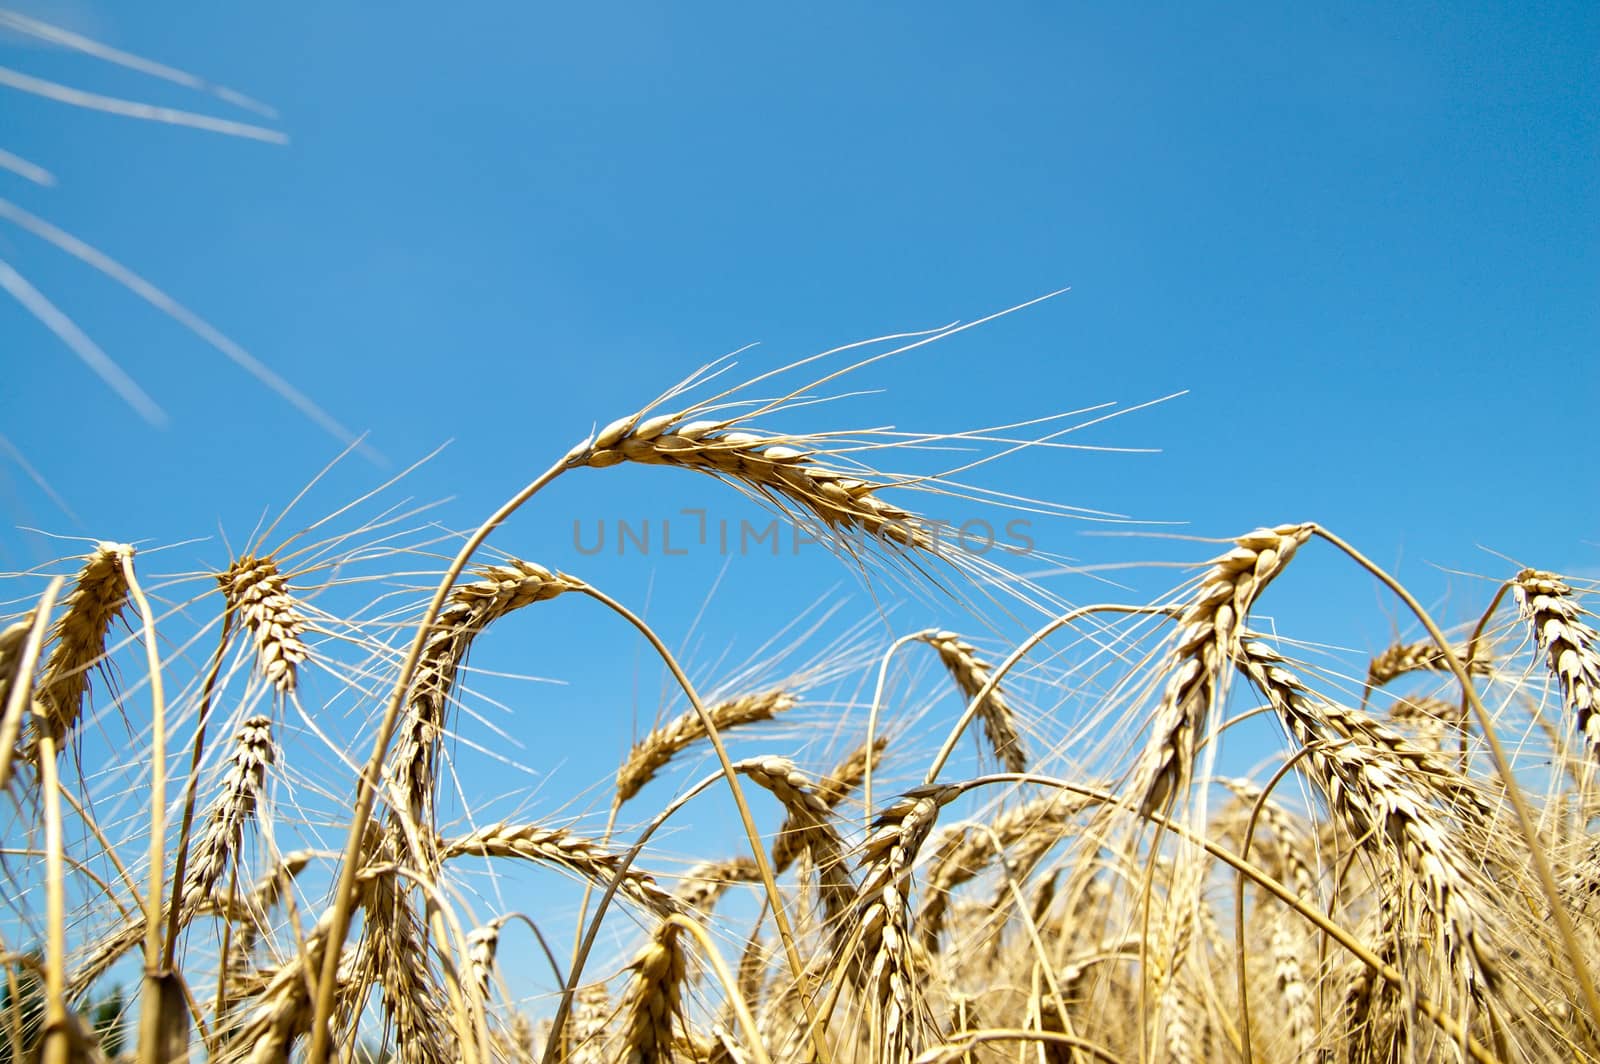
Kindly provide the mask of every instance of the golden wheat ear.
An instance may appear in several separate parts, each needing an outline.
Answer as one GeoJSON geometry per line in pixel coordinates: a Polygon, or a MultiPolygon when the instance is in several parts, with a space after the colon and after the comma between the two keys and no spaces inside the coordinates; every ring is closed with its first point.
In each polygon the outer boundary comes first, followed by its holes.
{"type": "Polygon", "coordinates": [[[439,750],[447,733],[451,700],[460,682],[460,674],[474,641],[493,623],[519,609],[582,588],[580,580],[521,559],[509,559],[503,563],[481,566],[475,574],[478,579],[455,586],[422,647],[415,679],[405,703],[401,738],[397,746],[392,770],[405,814],[426,833],[432,830],[439,750]]]}
{"type": "Polygon", "coordinates": [[[677,1059],[675,1052],[675,1031],[682,1020],[682,991],[687,973],[686,955],[681,940],[681,926],[673,920],[663,920],[630,964],[630,977],[621,1008],[621,1028],[617,1059],[640,1064],[670,1064],[677,1059]]]}
{"type": "Polygon", "coordinates": [[[737,884],[754,882],[759,879],[759,870],[753,859],[742,856],[698,863],[686,872],[674,896],[684,912],[703,914],[712,909],[727,890],[737,884]]]}
{"type": "Polygon", "coordinates": [[[51,631],[54,644],[38,684],[36,721],[59,744],[68,739],[81,717],[88,692],[90,671],[106,663],[106,643],[112,627],[129,602],[124,562],[135,553],[132,545],[102,541],[87,557],[65,602],[65,611],[51,631]]]}
{"type": "Polygon", "coordinates": [[[1257,597],[1310,537],[1315,526],[1302,524],[1260,529],[1236,540],[1234,549],[1214,561],[1179,618],[1179,633],[1166,670],[1168,678],[1154,719],[1154,731],[1134,778],[1143,815],[1165,808],[1190,783],[1195,749],[1225,685],[1240,629],[1257,597]]]}
{"type": "Polygon", "coordinates": [[[885,486],[859,475],[823,465],[816,450],[806,450],[806,437],[767,436],[731,428],[727,420],[682,420],[682,415],[663,415],[641,419],[636,415],[613,423],[568,456],[570,465],[602,468],[626,462],[677,467],[704,473],[732,484],[761,499],[772,501],[791,515],[809,515],[830,531],[847,538],[853,533],[865,533],[879,543],[934,550],[934,537],[915,514],[883,501],[878,494],[885,486]]]}
{"type": "Polygon", "coordinates": [[[1532,630],[1540,650],[1545,654],[1548,667],[1557,678],[1564,703],[1592,757],[1600,758],[1600,718],[1595,713],[1600,707],[1600,634],[1584,620],[1585,613],[1571,585],[1554,574],[1528,569],[1517,575],[1513,589],[1519,609],[1532,630]]]}
{"type": "Polygon", "coordinates": [[[910,927],[909,897],[912,868],[939,815],[941,808],[961,792],[957,787],[932,785],[916,788],[898,797],[878,813],[871,832],[861,845],[857,891],[849,918],[836,924],[835,952],[842,957],[850,950],[852,937],[860,936],[850,968],[852,981],[870,1012],[870,1029],[884,1060],[905,1060],[919,1052],[926,1029],[926,1006],[915,990],[926,973],[910,927]]]}
{"type": "Polygon", "coordinates": [[[184,908],[197,908],[202,900],[213,892],[237,852],[245,829],[256,813],[268,772],[277,760],[270,716],[253,715],[242,722],[236,732],[223,782],[204,819],[205,826],[194,848],[183,892],[184,908]]]}
{"type": "MultiPolygon", "coordinates": [[[[1430,640],[1416,642],[1397,642],[1373,658],[1369,664],[1367,682],[1370,687],[1381,687],[1404,675],[1419,671],[1446,673],[1450,671],[1446,658],[1438,646],[1430,640]]],[[[1471,675],[1489,675],[1493,670],[1493,661],[1489,648],[1479,640],[1470,644],[1456,648],[1453,655],[1467,667],[1471,675]]]]}
{"type": "Polygon", "coordinates": [[[771,850],[774,871],[784,871],[803,853],[807,854],[818,874],[825,915],[830,923],[842,917],[856,890],[845,868],[844,844],[832,820],[830,808],[818,794],[811,780],[787,758],[769,756],[749,759],[735,764],[736,770],[773,795],[785,808],[787,815],[771,850]]]}
{"type": "Polygon", "coordinates": [[[1493,995],[1502,987],[1502,960],[1490,937],[1495,908],[1488,900],[1489,883],[1435,802],[1395,768],[1382,749],[1343,739],[1328,723],[1323,700],[1306,688],[1279,656],[1262,642],[1241,639],[1235,663],[1266,697],[1290,733],[1307,752],[1306,760],[1313,780],[1351,836],[1395,869],[1394,889],[1399,892],[1409,880],[1425,914],[1438,922],[1441,957],[1461,983],[1493,995]]]}
{"type": "Polygon", "coordinates": [[[990,683],[994,667],[981,659],[976,649],[952,631],[929,632],[924,639],[936,652],[958,688],[968,700],[978,699],[978,715],[995,756],[1008,772],[1021,773],[1027,771],[1028,757],[1019,728],[1017,715],[998,683],[990,683]]]}
{"type": "Polygon", "coordinates": [[[462,836],[440,840],[438,844],[440,861],[448,861],[468,856],[491,858],[518,858],[563,868],[587,880],[603,885],[620,876],[620,892],[646,908],[662,914],[677,911],[677,902],[656,883],[653,877],[627,863],[623,856],[569,830],[535,824],[517,825],[502,823],[479,829],[462,836]]]}
{"type": "MultiPolygon", "coordinates": [[[[205,827],[188,858],[175,912],[168,912],[169,934],[174,934],[202,912],[219,907],[211,896],[236,855],[246,826],[253,819],[269,767],[276,761],[269,717],[255,716],[246,719],[237,731],[223,782],[204,818],[205,827]]],[[[68,995],[75,998],[103,976],[123,955],[140,943],[148,931],[143,918],[127,923],[93,945],[69,982],[68,995]]]]}
{"type": "Polygon", "coordinates": [[[273,558],[244,555],[235,560],[226,572],[217,577],[228,609],[252,637],[255,645],[257,665],[263,677],[281,694],[291,694],[296,688],[299,667],[310,655],[303,638],[308,626],[305,615],[273,558]]]}
{"type": "MultiPolygon", "coordinates": [[[[700,714],[691,710],[654,729],[632,747],[617,774],[615,802],[619,805],[631,799],[680,753],[706,738],[709,730],[700,714]]],[[[718,731],[770,719],[799,705],[797,698],[785,690],[770,690],[723,700],[706,708],[718,731]]]]}

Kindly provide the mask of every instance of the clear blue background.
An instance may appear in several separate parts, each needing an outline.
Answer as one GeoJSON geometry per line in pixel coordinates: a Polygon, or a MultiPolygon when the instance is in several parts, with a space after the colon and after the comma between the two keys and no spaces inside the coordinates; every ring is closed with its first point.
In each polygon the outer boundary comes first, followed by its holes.
{"type": "MultiPolygon", "coordinates": [[[[1202,11],[1185,4],[1114,13],[1089,5],[820,4],[782,12],[739,5],[392,5],[232,6],[77,4],[26,8],[113,45],[235,87],[278,108],[286,149],[84,112],[9,91],[0,100],[5,146],[59,175],[53,190],[0,174],[6,196],[123,260],[240,342],[397,462],[454,438],[434,473],[476,514],[543,459],[714,355],[756,340],[772,361],[875,334],[975,316],[1068,284],[1069,296],[894,366],[891,397],[825,417],[829,428],[860,424],[959,429],[1109,399],[1131,402],[1187,387],[1191,397],[1128,423],[1109,441],[1163,447],[1160,459],[1051,459],[1052,479],[1028,467],[1035,494],[1226,533],[1259,522],[1315,517],[1382,552],[1486,568],[1475,541],[1551,567],[1593,566],[1597,492],[1584,457],[1599,378],[1595,374],[1600,16],[1591,5],[1346,5],[1329,12],[1261,5],[1202,11]]],[[[38,324],[0,303],[4,432],[69,501],[89,535],[173,537],[282,499],[330,454],[331,443],[169,320],[10,226],[2,253],[84,326],[172,415],[170,430],[150,432],[38,324]]],[[[201,95],[7,36],[6,64],[87,89],[250,119],[201,95]]],[[[14,506],[55,529],[63,520],[10,469],[14,506]]]]}

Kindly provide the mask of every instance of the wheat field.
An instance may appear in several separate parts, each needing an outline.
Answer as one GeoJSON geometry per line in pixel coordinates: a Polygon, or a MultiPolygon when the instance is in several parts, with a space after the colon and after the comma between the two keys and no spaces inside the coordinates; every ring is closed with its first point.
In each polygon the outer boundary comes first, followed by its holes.
{"type": "MultiPolygon", "coordinates": [[[[5,1059],[533,1061],[1566,1061],[1596,1057],[1594,771],[1599,745],[1600,642],[1580,582],[1532,569],[1502,573],[1468,615],[1438,619],[1338,533],[1313,523],[1272,524],[1194,551],[1184,581],[1154,601],[1068,605],[986,557],[937,539],[917,494],[958,488],[883,472],[899,444],[856,433],[777,434],[763,428],[854,366],[848,349],[728,387],[714,365],[569,449],[471,532],[444,531],[384,502],[386,486],[290,533],[273,523],[207,572],[164,572],[162,552],[112,541],[8,579],[0,641],[0,779],[6,790],[5,1059]],[[795,668],[782,654],[730,675],[696,675],[639,614],[584,577],[580,558],[523,559],[499,551],[496,529],[559,477],[593,476],[625,463],[711,476],[829,544],[844,569],[877,586],[916,584],[960,604],[971,629],[860,630],[795,668]],[[512,612],[549,610],[558,597],[595,616],[596,653],[648,646],[675,687],[614,771],[574,797],[540,793],[517,819],[498,819],[450,754],[462,718],[476,709],[472,648],[496,640],[512,612]],[[1410,634],[1370,661],[1312,651],[1256,608],[1313,551],[1384,589],[1410,634]],[[731,801],[743,847],[691,853],[676,824],[718,794],[731,801]],[[1248,777],[1219,773],[1220,753],[1239,732],[1266,725],[1270,753],[1248,777]],[[519,874],[530,869],[583,891],[547,912],[519,874]],[[1000,616],[1030,618],[1031,635],[1004,644],[988,636],[1000,616]],[[922,663],[914,693],[894,663],[922,663]]],[[[893,351],[939,336],[880,340],[893,351]]]]}
{"type": "MultiPolygon", "coordinates": [[[[753,376],[722,359],[635,410],[539,411],[528,438],[552,463],[490,514],[452,520],[401,496],[405,473],[328,504],[257,498],[270,515],[241,545],[126,543],[109,527],[45,565],[0,575],[0,954],[0,1061],[330,1061],[749,1064],[1089,1064],[1600,1060],[1597,910],[1600,651],[1591,580],[1510,564],[1473,582],[1475,597],[1435,612],[1353,543],[1303,514],[1244,514],[1223,539],[1181,539],[1165,593],[1073,603],[1030,568],[1061,559],[973,549],[934,517],[953,501],[1019,515],[1072,516],[1075,507],[984,484],[987,460],[1051,443],[1066,422],[1048,419],[933,436],[835,428],[823,402],[852,393],[852,372],[965,331],[978,322],[854,343],[753,376]],[[507,522],[548,505],[551,484],[620,466],[718,481],[742,514],[759,508],[829,553],[867,601],[854,619],[834,607],[731,618],[760,644],[743,663],[682,652],[693,633],[657,628],[644,604],[605,587],[579,543],[559,557],[521,557],[507,522]],[[593,748],[624,752],[599,779],[555,775],[508,798],[489,756],[554,760],[535,685],[478,665],[496,647],[557,670],[523,619],[556,610],[609,672],[660,675],[662,692],[630,734],[623,709],[595,698],[593,748]],[[1312,556],[1345,580],[1372,584],[1396,642],[1369,658],[1279,622],[1271,601],[1312,556]],[[944,475],[899,472],[902,454],[961,451],[944,475]],[[905,599],[934,604],[940,624],[908,623],[905,599]],[[568,450],[561,433],[592,418],[601,427],[568,450]]],[[[79,108],[278,143],[272,111],[232,91],[6,10],[0,28],[244,107],[250,123],[113,98],[9,71],[6,87],[79,108]]],[[[0,217],[102,274],[178,322],[355,452],[364,444],[242,348],[111,256],[6,199],[0,217]]],[[[5,288],[152,424],[162,411],[30,282],[3,262],[5,288]]],[[[0,147],[0,168],[45,188],[52,173],[0,147]]]]}

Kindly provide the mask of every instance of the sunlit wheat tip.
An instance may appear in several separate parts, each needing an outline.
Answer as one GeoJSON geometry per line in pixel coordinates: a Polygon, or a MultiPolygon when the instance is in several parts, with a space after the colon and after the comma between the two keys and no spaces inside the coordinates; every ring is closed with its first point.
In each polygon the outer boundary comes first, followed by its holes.
{"type": "MultiPolygon", "coordinates": [[[[652,731],[635,743],[617,773],[616,802],[620,805],[635,796],[675,756],[707,736],[704,720],[698,712],[691,709],[652,731]]],[[[781,688],[723,700],[707,707],[707,713],[719,731],[750,723],[767,720],[794,707],[799,701],[781,688]]]]}
{"type": "Polygon", "coordinates": [[[37,691],[44,722],[58,741],[71,731],[82,712],[91,669],[101,662],[110,629],[127,603],[128,588],[123,563],[134,555],[133,546],[103,541],[88,556],[66,601],[64,613],[52,628],[54,646],[45,665],[37,691]]]}
{"type": "MultiPolygon", "coordinates": [[[[1374,687],[1380,687],[1403,675],[1420,671],[1442,673],[1450,671],[1444,654],[1434,642],[1428,640],[1417,642],[1397,642],[1372,659],[1369,665],[1367,683],[1374,687]]],[[[1487,644],[1481,641],[1473,645],[1453,648],[1453,655],[1474,675],[1487,675],[1492,671],[1493,663],[1487,644]]]]}
{"type": "Polygon", "coordinates": [[[1571,586],[1555,574],[1528,569],[1517,574],[1513,591],[1522,614],[1532,629],[1540,650],[1545,653],[1549,668],[1557,676],[1563,699],[1593,757],[1600,757],[1600,717],[1595,714],[1600,705],[1600,634],[1584,620],[1585,613],[1571,586]]]}
{"type": "Polygon", "coordinates": [[[436,786],[439,746],[447,726],[449,706],[472,643],[489,625],[517,609],[581,588],[581,581],[532,562],[514,559],[478,568],[475,580],[455,586],[425,642],[394,754],[394,772],[404,808],[416,823],[426,828],[432,826],[433,795],[436,786]]]}
{"type": "Polygon", "coordinates": [[[659,416],[641,421],[631,418],[614,423],[569,455],[569,463],[601,468],[625,462],[672,466],[699,471],[728,481],[758,496],[818,519],[824,527],[836,531],[860,531],[905,547],[934,548],[934,538],[917,516],[877,497],[884,485],[865,479],[865,475],[833,469],[820,464],[817,453],[790,445],[798,440],[730,429],[727,421],[707,420],[680,422],[670,417],[659,416]]]}
{"type": "Polygon", "coordinates": [[[205,827],[194,849],[190,874],[185,885],[185,906],[193,906],[219,882],[231,855],[237,851],[245,825],[254,814],[267,773],[275,758],[271,717],[256,715],[246,719],[238,728],[223,785],[205,819],[205,827]]]}
{"type": "Polygon", "coordinates": [[[299,666],[308,656],[308,649],[301,638],[308,627],[304,615],[274,559],[244,555],[237,559],[228,570],[217,578],[229,610],[234,612],[255,641],[258,667],[265,678],[279,693],[288,694],[296,688],[299,666]]]}
{"type": "Polygon", "coordinates": [[[1027,753],[1020,734],[1015,711],[1008,702],[1000,686],[988,684],[994,667],[979,658],[977,650],[952,631],[929,632],[924,638],[935,650],[960,691],[969,699],[975,698],[987,688],[988,692],[979,704],[978,713],[993,752],[1008,772],[1026,772],[1028,762],[1027,753]]]}
{"type": "Polygon", "coordinates": [[[1168,678],[1155,717],[1154,730],[1135,780],[1142,812],[1149,813],[1165,806],[1190,780],[1195,749],[1225,682],[1225,669],[1240,626],[1263,589],[1280,572],[1314,530],[1310,523],[1259,529],[1236,540],[1233,550],[1214,560],[1179,618],[1179,632],[1166,669],[1168,678]]]}

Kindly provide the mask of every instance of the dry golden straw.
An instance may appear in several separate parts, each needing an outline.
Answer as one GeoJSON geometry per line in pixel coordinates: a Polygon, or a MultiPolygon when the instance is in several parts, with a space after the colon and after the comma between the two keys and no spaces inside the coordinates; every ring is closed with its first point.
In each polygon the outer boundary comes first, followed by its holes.
{"type": "MultiPolygon", "coordinates": [[[[629,801],[678,754],[704,739],[708,733],[699,713],[690,711],[653,730],[635,744],[617,773],[616,802],[620,804],[629,801]]],[[[707,707],[716,727],[721,730],[770,719],[798,704],[797,699],[784,690],[772,690],[728,699],[707,707]]]]}
{"type": "Polygon", "coordinates": [[[1234,549],[1214,561],[1182,613],[1161,702],[1156,712],[1153,736],[1135,782],[1140,794],[1140,808],[1145,814],[1163,808],[1190,782],[1197,743],[1222,692],[1228,660],[1234,653],[1238,633],[1257,597],[1311,535],[1313,526],[1302,524],[1260,529],[1236,540],[1234,549]]]}
{"type": "Polygon", "coordinates": [[[228,570],[217,578],[227,604],[254,639],[258,666],[264,678],[279,692],[286,694],[295,690],[299,667],[310,654],[302,638],[308,626],[305,617],[274,560],[246,555],[236,560],[228,570]]]}
{"type": "Polygon", "coordinates": [[[1000,685],[989,683],[993,667],[979,659],[977,650],[953,632],[938,631],[927,634],[926,640],[935,650],[960,691],[970,700],[983,695],[978,704],[978,715],[995,756],[1008,772],[1026,772],[1028,760],[1014,711],[1008,702],[1000,685]]]}
{"type": "MultiPolygon", "coordinates": [[[[759,400],[736,388],[693,404],[677,391],[567,453],[472,534],[403,527],[413,514],[399,506],[312,546],[156,578],[119,543],[11,580],[0,628],[4,771],[23,763],[0,847],[8,888],[0,1060],[109,1059],[138,1023],[141,1059],[439,1064],[666,1062],[867,1064],[1134,1061],[1535,1064],[1600,1059],[1590,960],[1599,948],[1600,848],[1592,842],[1600,650],[1588,584],[1536,569],[1512,574],[1484,609],[1439,625],[1399,583],[1319,525],[1280,525],[1239,537],[1174,596],[1067,607],[1056,588],[974,565],[936,568],[930,525],[885,500],[897,488],[977,493],[950,479],[897,477],[854,463],[903,444],[1012,447],[1008,428],[943,437],[757,434],[745,422],[803,410],[833,376],[759,400]],[[477,552],[558,474],[624,463],[685,468],[716,477],[783,510],[855,563],[866,549],[931,592],[912,606],[873,586],[871,648],[838,620],[786,605],[777,586],[739,621],[766,642],[740,665],[714,633],[657,630],[625,602],[551,566],[477,552]],[[620,676],[662,670],[662,704],[690,704],[628,743],[597,708],[578,747],[557,747],[548,696],[522,697],[522,679],[564,673],[547,640],[499,623],[519,608],[573,593],[625,635],[573,625],[585,652],[620,676]],[[1337,548],[1325,557],[1394,594],[1430,635],[1367,660],[1286,611],[1265,617],[1262,596],[1312,535],[1337,548]],[[892,655],[913,642],[933,648],[950,681],[906,699],[886,680],[892,655]],[[672,791],[649,785],[703,742],[717,769],[672,791]],[[414,582],[442,540],[460,549],[418,616],[414,582]],[[976,717],[984,751],[963,779],[949,752],[976,717]],[[952,686],[967,706],[958,726],[925,726],[952,686]],[[820,633],[822,647],[780,684],[774,677],[820,633]],[[735,728],[758,757],[730,758],[721,735],[735,728]],[[1507,594],[1523,616],[1491,627],[1507,594]],[[117,1005],[114,985],[130,978],[142,989],[117,1005]],[[993,633],[982,654],[957,631],[993,633]]],[[[715,599],[692,622],[718,620],[715,599]]]]}
{"type": "Polygon", "coordinates": [[[1541,651],[1545,653],[1548,666],[1558,679],[1564,702],[1592,756],[1600,757],[1600,723],[1595,712],[1600,702],[1600,634],[1583,620],[1584,612],[1576,601],[1571,587],[1554,574],[1528,569],[1517,574],[1513,590],[1520,609],[1533,631],[1541,651]]]}
{"type": "Polygon", "coordinates": [[[83,702],[88,691],[90,670],[102,663],[110,630],[129,600],[123,561],[134,553],[133,546],[103,541],[88,556],[65,603],[65,611],[52,630],[54,644],[38,685],[39,718],[58,744],[70,734],[83,710],[83,702]]]}

